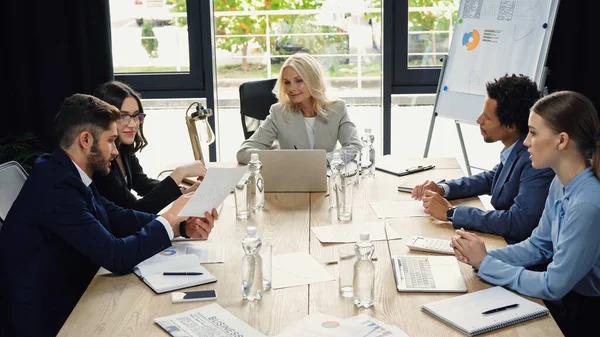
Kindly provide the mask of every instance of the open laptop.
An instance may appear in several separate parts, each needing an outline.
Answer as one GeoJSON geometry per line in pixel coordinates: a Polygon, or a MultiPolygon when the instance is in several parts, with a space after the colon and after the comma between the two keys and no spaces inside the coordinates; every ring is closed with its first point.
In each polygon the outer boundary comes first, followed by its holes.
{"type": "Polygon", "coordinates": [[[321,149],[313,150],[289,150],[256,150],[263,165],[262,174],[265,184],[265,192],[327,192],[327,171],[326,151],[321,149]]]}
{"type": "Polygon", "coordinates": [[[396,285],[399,292],[467,292],[467,288],[457,260],[454,256],[405,255],[400,255],[396,256],[392,256],[392,263],[396,285]]]}

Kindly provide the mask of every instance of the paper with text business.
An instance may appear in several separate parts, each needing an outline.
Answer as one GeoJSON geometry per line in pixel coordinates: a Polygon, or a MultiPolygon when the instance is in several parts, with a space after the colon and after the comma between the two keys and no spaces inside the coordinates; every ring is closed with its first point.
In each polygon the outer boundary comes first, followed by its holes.
{"type": "Polygon", "coordinates": [[[267,337],[253,328],[226,310],[217,303],[214,303],[209,305],[170,316],[155,318],[154,322],[174,337],[267,337]]]}

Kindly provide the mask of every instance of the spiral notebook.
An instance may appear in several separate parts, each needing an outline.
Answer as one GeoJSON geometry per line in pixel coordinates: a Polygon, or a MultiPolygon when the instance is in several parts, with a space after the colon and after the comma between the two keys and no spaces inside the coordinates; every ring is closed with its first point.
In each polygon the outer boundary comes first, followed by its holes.
{"type": "Polygon", "coordinates": [[[457,329],[469,336],[474,336],[512,325],[545,315],[549,313],[547,308],[501,287],[494,287],[423,305],[422,310],[457,329]]]}

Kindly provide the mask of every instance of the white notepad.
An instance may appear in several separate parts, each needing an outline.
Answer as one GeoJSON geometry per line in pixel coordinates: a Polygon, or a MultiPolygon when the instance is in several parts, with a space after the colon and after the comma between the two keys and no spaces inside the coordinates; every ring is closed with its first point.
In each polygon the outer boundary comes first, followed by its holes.
{"type": "Polygon", "coordinates": [[[152,257],[139,264],[134,268],[133,272],[142,279],[142,281],[157,293],[161,293],[203,284],[215,282],[218,280],[206,269],[200,265],[201,262],[199,257],[192,254],[176,256],[166,260],[154,259],[152,257]],[[162,272],[201,272],[201,275],[164,276],[162,272]]]}
{"type": "Polygon", "coordinates": [[[545,307],[516,294],[499,286],[494,287],[455,297],[430,303],[423,306],[422,310],[470,336],[474,336],[515,324],[548,314],[549,310],[545,307]],[[487,314],[482,314],[484,312],[512,305],[517,304],[517,306],[503,310],[487,314]]]}

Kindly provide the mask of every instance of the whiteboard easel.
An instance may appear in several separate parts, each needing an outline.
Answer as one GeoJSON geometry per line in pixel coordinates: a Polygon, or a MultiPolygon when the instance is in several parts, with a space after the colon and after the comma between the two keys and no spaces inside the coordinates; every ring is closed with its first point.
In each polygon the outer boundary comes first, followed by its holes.
{"type": "MultiPolygon", "coordinates": [[[[469,62],[467,59],[456,57],[449,59],[453,54],[453,48],[461,48],[460,34],[454,34],[448,56],[444,56],[437,88],[435,101],[424,153],[424,158],[428,156],[436,117],[441,116],[454,119],[468,175],[471,175],[471,168],[466,149],[460,123],[466,123],[475,124],[485,99],[485,94],[477,94],[473,92],[449,91],[444,83],[451,82],[448,77],[448,69],[450,62],[455,62],[457,69],[469,62]]],[[[549,4],[549,12],[548,17],[543,16],[535,17],[536,21],[532,19],[530,27],[544,28],[542,38],[533,41],[540,44],[540,50],[535,53],[530,52],[526,55],[517,55],[525,61],[535,62],[535,68],[517,72],[528,76],[536,82],[539,90],[543,92],[548,69],[545,65],[547,57],[554,24],[558,10],[559,0],[517,0],[513,2],[522,9],[526,8],[531,10],[520,13],[530,14],[535,13],[534,9],[549,4]]],[[[473,9],[478,6],[481,12],[492,9],[496,6],[501,7],[500,0],[462,0],[459,9],[456,25],[462,22],[466,4],[470,5],[468,14],[473,14],[473,9]]],[[[492,68],[496,73],[494,77],[498,78],[506,73],[516,73],[510,69],[492,68]]],[[[493,26],[494,21],[474,21],[479,18],[468,17],[472,22],[493,26]]],[[[481,83],[482,90],[486,84],[481,83]]],[[[526,42],[516,42],[515,44],[522,43],[526,42]]],[[[486,79],[485,82],[492,79],[486,79]]],[[[462,50],[458,50],[455,54],[462,50]]]]}

